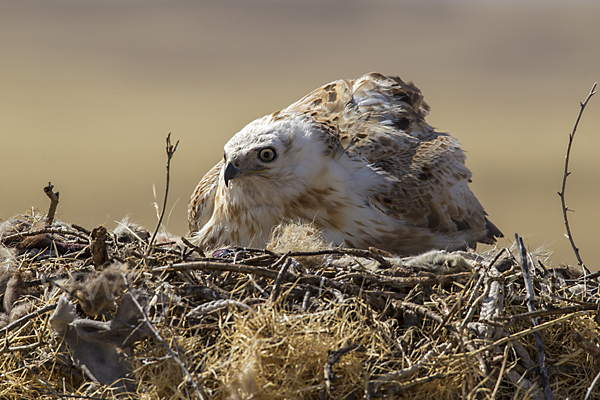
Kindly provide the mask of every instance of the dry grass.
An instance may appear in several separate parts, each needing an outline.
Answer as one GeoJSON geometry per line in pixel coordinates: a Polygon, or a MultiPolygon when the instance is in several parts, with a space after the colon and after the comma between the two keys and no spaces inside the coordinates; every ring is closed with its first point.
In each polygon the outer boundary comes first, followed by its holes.
{"type": "MultiPolygon", "coordinates": [[[[450,263],[464,257],[474,269],[440,276],[431,272],[435,267],[386,258],[383,266],[379,253],[364,252],[349,254],[325,245],[311,226],[292,226],[275,232],[269,250],[231,249],[203,259],[179,245],[159,244],[145,263],[143,259],[146,244],[140,227],[135,227],[136,235],[126,235],[127,229],[121,229],[118,241],[108,240],[109,255],[115,261],[128,265],[125,288],[117,284],[114,301],[124,309],[123,290],[138,298],[149,319],[133,324],[140,333],[129,345],[118,346],[120,355],[129,361],[130,393],[94,381],[91,374],[79,367],[67,333],[57,334],[53,307],[66,290],[76,306],[71,327],[83,322],[87,328],[119,319],[103,294],[94,305],[94,296],[87,293],[85,308],[77,305],[88,281],[98,285],[99,276],[86,249],[86,233],[67,224],[47,233],[51,246],[47,249],[26,246],[25,238],[38,237],[42,217],[34,213],[0,224],[0,236],[3,242],[0,288],[3,302],[1,317],[0,397],[10,399],[66,398],[72,396],[156,399],[204,398],[229,399],[320,399],[324,398],[477,399],[544,398],[537,361],[538,350],[527,311],[522,272],[515,249],[497,249],[484,253],[455,253],[447,256],[450,263]],[[17,307],[26,307],[29,319],[17,322],[22,313],[17,307]],[[143,321],[150,322],[164,342],[158,340],[143,321]],[[196,391],[185,377],[188,372],[200,390],[196,391]],[[282,292],[277,296],[271,296],[277,280],[282,292]],[[83,310],[97,311],[106,304],[96,317],[83,310]],[[287,275],[279,272],[288,263],[287,275]]],[[[536,310],[546,311],[539,319],[550,384],[555,399],[583,398],[600,368],[600,328],[598,324],[598,279],[583,279],[575,269],[545,266],[545,254],[532,252],[536,310]]],[[[123,334],[114,327],[102,332],[105,343],[115,337],[130,338],[132,330],[123,334]]],[[[596,387],[590,398],[600,399],[600,389],[596,387]]],[[[78,330],[78,343],[84,343],[84,335],[78,330]]],[[[84,344],[93,350],[92,341],[84,344]]]]}

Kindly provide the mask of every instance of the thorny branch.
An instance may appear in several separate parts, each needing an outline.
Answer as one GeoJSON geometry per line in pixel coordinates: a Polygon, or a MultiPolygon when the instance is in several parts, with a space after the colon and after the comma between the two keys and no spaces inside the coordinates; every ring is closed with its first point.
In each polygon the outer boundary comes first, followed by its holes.
{"type": "Polygon", "coordinates": [[[578,261],[578,265],[582,267],[587,275],[590,272],[585,265],[580,255],[579,250],[574,241],[570,228],[567,214],[569,210],[568,206],[566,206],[565,195],[566,185],[567,179],[570,174],[569,169],[570,153],[575,134],[579,123],[588,102],[595,93],[596,95],[596,89],[597,83],[594,83],[588,95],[583,103],[580,103],[580,109],[573,129],[569,136],[569,140],[565,160],[564,172],[563,177],[561,190],[557,193],[560,197],[564,221],[567,233],[566,233],[578,261]]]}
{"type": "Polygon", "coordinates": [[[144,258],[147,259],[150,255],[152,251],[152,247],[157,234],[160,228],[166,209],[168,197],[169,188],[170,180],[170,163],[173,156],[178,147],[179,141],[173,146],[170,140],[171,133],[168,133],[166,140],[166,151],[167,155],[166,174],[166,181],[165,192],[162,210],[156,228],[148,245],[144,258]]]}

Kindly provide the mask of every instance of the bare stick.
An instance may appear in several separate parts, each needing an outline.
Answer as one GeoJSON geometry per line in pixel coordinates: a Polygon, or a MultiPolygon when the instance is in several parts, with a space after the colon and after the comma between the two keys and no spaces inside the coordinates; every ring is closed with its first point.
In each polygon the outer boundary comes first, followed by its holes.
{"type": "Polygon", "coordinates": [[[542,330],[566,321],[580,317],[586,315],[591,315],[591,311],[585,310],[565,315],[556,319],[549,321],[543,323],[525,330],[517,332],[508,336],[503,337],[495,342],[484,346],[472,351],[468,353],[470,356],[480,354],[484,352],[520,338],[525,336],[542,330]]]}
{"type": "Polygon", "coordinates": [[[324,366],[324,370],[325,386],[321,394],[321,400],[325,399],[330,392],[332,388],[332,382],[335,378],[335,374],[333,370],[333,366],[340,361],[341,357],[348,353],[356,350],[363,352],[367,350],[364,346],[357,344],[353,344],[329,353],[326,365],[324,366]]]}
{"type": "Polygon", "coordinates": [[[46,221],[46,225],[49,226],[51,225],[54,219],[55,214],[59,200],[59,192],[53,192],[54,186],[49,181],[48,186],[44,187],[44,191],[46,195],[50,198],[51,203],[47,214],[46,221]]]}
{"type": "Polygon", "coordinates": [[[287,255],[285,255],[275,264],[279,264],[281,260],[283,264],[274,282],[273,289],[269,300],[273,305],[276,301],[280,293],[282,281],[283,281],[289,267],[291,263],[291,259],[287,258],[287,255]]]}
{"type": "Polygon", "coordinates": [[[567,214],[569,210],[568,206],[566,206],[565,195],[567,177],[571,174],[568,169],[569,169],[570,152],[576,131],[584,110],[588,102],[596,92],[595,89],[598,83],[594,83],[588,95],[583,103],[580,103],[580,109],[573,129],[569,136],[569,140],[565,160],[564,172],[563,177],[561,191],[557,192],[560,197],[564,221],[567,232],[566,235],[569,240],[578,261],[578,265],[582,267],[587,275],[590,272],[584,264],[579,252],[579,248],[575,244],[569,224],[567,214]]]}
{"type": "Polygon", "coordinates": [[[505,345],[503,360],[499,374],[495,385],[491,395],[491,400],[495,399],[503,376],[505,371],[506,363],[508,358],[508,354],[510,346],[510,344],[505,345]]]}
{"type": "Polygon", "coordinates": [[[507,328],[513,326],[516,321],[524,319],[535,318],[546,316],[555,315],[562,315],[580,311],[585,310],[593,311],[598,309],[598,304],[593,304],[585,305],[581,304],[581,305],[559,308],[553,308],[545,310],[538,310],[536,311],[523,313],[507,317],[497,317],[494,319],[500,320],[504,320],[509,321],[502,327],[507,328]]]}
{"type": "Polygon", "coordinates": [[[593,390],[595,386],[600,378],[600,370],[592,382],[587,391],[584,400],[588,400],[593,392],[593,390]]]}
{"type": "MultiPolygon", "coordinates": [[[[192,386],[195,392],[201,400],[205,399],[204,398],[201,390],[185,364],[174,351],[170,348],[168,344],[162,337],[160,333],[154,326],[148,317],[145,311],[138,301],[133,293],[131,293],[131,298],[141,314],[149,330],[156,340],[159,341],[169,354],[172,360],[177,363],[185,377],[187,382],[186,383],[192,386]]],[[[125,276],[122,277],[125,279],[125,276]]]]}
{"type": "Polygon", "coordinates": [[[584,349],[587,353],[591,355],[598,364],[600,364],[600,347],[596,345],[588,340],[584,338],[577,332],[575,332],[574,336],[575,343],[580,347],[584,349]]]}
{"type": "Polygon", "coordinates": [[[201,256],[199,257],[206,257],[204,253],[201,248],[198,247],[193,244],[187,239],[185,237],[181,236],[180,238],[185,245],[189,248],[196,252],[201,256]]]}
{"type": "MultiPolygon", "coordinates": [[[[352,278],[358,278],[370,283],[379,284],[398,289],[412,288],[418,284],[428,286],[448,284],[454,282],[463,283],[469,280],[472,272],[463,272],[455,274],[443,275],[428,274],[424,276],[402,277],[382,276],[372,273],[362,273],[346,274],[343,279],[347,281],[352,278]]],[[[250,266],[242,264],[237,264],[209,261],[195,261],[197,262],[180,263],[159,267],[153,268],[151,272],[156,273],[203,269],[208,270],[229,271],[241,273],[248,273],[272,279],[277,279],[278,272],[266,268],[250,266]]],[[[335,279],[327,278],[316,275],[308,274],[304,274],[298,275],[287,272],[283,278],[289,281],[293,281],[298,280],[299,283],[313,284],[319,286],[323,280],[328,284],[338,289],[344,287],[348,288],[350,284],[346,282],[339,282],[335,279]]],[[[359,288],[358,286],[352,284],[352,287],[359,288]]],[[[289,256],[294,253],[288,253],[289,256]]]]}
{"type": "MultiPolygon", "coordinates": [[[[521,255],[521,266],[527,294],[527,307],[529,312],[533,312],[535,311],[533,286],[531,276],[531,269],[526,249],[523,243],[522,238],[515,234],[515,238],[521,255]]],[[[538,355],[537,359],[539,367],[542,385],[544,388],[544,393],[547,400],[553,400],[553,396],[548,377],[544,346],[540,331],[534,333],[538,355]]],[[[539,321],[537,317],[531,319],[533,328],[539,325],[539,321]]]]}
{"type": "Polygon", "coordinates": [[[55,302],[39,309],[20,318],[11,323],[0,330],[0,336],[4,335],[9,332],[13,329],[22,325],[28,321],[42,314],[55,309],[57,307],[57,303],[55,302]]]}
{"type": "Polygon", "coordinates": [[[176,142],[175,146],[172,145],[170,139],[171,133],[168,133],[166,140],[167,163],[166,166],[166,180],[165,193],[164,198],[163,205],[157,226],[150,241],[144,257],[146,259],[149,257],[152,251],[152,246],[162,222],[166,209],[169,189],[170,179],[170,163],[173,156],[178,147],[179,141],[176,142]]]}

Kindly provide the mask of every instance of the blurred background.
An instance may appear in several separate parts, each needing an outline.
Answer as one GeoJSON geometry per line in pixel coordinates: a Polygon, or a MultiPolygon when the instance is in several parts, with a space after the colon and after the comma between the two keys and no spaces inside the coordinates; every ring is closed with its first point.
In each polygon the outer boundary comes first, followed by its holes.
{"type": "MultiPolygon", "coordinates": [[[[50,181],[60,193],[58,218],[90,228],[103,224],[112,229],[125,215],[152,230],[158,220],[152,202],[162,204],[165,182],[165,138],[169,131],[180,144],[171,165],[171,185],[165,228],[177,235],[187,234],[187,202],[192,191],[205,172],[222,157],[222,147],[233,134],[254,119],[284,107],[325,83],[340,78],[355,78],[374,70],[416,83],[432,108],[428,123],[457,137],[467,151],[467,164],[474,175],[472,188],[494,222],[507,236],[499,244],[505,246],[519,233],[532,249],[542,245],[554,251],[553,263],[577,264],[565,233],[559,198],[567,142],[580,106],[594,82],[600,80],[600,2],[592,0],[539,1],[367,1],[219,0],[212,1],[92,0],[1,1],[0,9],[0,219],[4,220],[35,207],[45,213],[50,202],[41,190],[50,181]]],[[[600,244],[598,238],[600,187],[600,94],[589,103],[575,138],[566,196],[573,235],[586,264],[595,271],[600,267],[600,244]]]]}

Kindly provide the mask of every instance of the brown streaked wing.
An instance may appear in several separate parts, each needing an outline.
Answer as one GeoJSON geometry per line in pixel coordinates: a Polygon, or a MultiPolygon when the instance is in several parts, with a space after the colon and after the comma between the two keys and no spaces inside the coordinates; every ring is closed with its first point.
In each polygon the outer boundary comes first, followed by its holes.
{"type": "Polygon", "coordinates": [[[355,80],[338,80],[317,89],[283,111],[304,113],[322,127],[323,134],[329,136],[328,142],[337,141],[349,155],[362,157],[380,170],[389,173],[389,184],[385,191],[374,194],[371,199],[379,209],[391,217],[405,220],[417,226],[426,227],[434,231],[451,233],[460,230],[485,231],[485,212],[467,185],[471,175],[465,164],[465,157],[457,140],[447,134],[437,132],[425,122],[424,118],[430,111],[420,90],[411,83],[406,83],[397,77],[387,77],[378,73],[371,73],[355,80]]]}
{"type": "Polygon", "coordinates": [[[212,169],[207,172],[197,186],[191,197],[188,209],[188,221],[190,232],[196,232],[206,224],[211,217],[214,210],[215,195],[221,170],[224,164],[223,159],[212,168],[212,169]]]}

